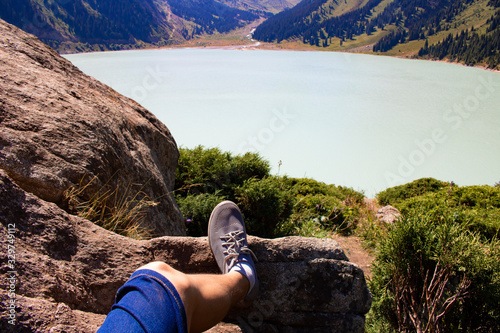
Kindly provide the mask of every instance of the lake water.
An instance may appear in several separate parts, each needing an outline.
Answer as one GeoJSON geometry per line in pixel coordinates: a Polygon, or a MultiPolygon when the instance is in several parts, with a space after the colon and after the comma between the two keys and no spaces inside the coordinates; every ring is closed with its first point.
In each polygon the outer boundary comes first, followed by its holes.
{"type": "Polygon", "coordinates": [[[215,147],[238,154],[256,150],[272,164],[274,174],[313,178],[327,183],[353,187],[371,197],[381,190],[423,177],[432,177],[460,185],[485,184],[492,185],[500,180],[500,74],[452,64],[353,54],[318,52],[215,50],[211,49],[170,49],[111,52],[67,55],[68,59],[86,73],[109,85],[119,92],[138,101],[168,126],[179,146],[191,148],[200,145],[215,147]]]}

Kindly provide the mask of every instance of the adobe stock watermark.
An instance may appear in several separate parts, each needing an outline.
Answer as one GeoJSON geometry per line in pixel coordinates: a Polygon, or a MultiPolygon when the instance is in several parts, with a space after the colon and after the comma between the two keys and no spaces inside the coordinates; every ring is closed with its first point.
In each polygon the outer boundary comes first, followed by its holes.
{"type": "Polygon", "coordinates": [[[8,304],[5,310],[6,311],[5,315],[9,324],[12,325],[16,325],[16,290],[18,279],[17,280],[16,261],[16,248],[15,244],[16,234],[16,225],[12,223],[7,225],[7,265],[9,269],[6,275],[6,289],[8,297],[8,304]]]}
{"type": "Polygon", "coordinates": [[[272,110],[273,115],[270,119],[267,125],[262,128],[256,133],[253,135],[248,136],[246,140],[239,145],[238,150],[241,154],[250,151],[261,151],[275,139],[276,135],[284,131],[292,122],[297,116],[285,108],[282,110],[272,110]]]}
{"type": "Polygon", "coordinates": [[[426,162],[435,152],[438,146],[444,143],[448,140],[449,136],[447,135],[451,130],[456,131],[461,127],[463,122],[475,114],[478,110],[481,104],[495,94],[495,88],[490,75],[489,81],[483,77],[479,77],[479,82],[470,94],[465,97],[460,103],[456,103],[453,107],[444,111],[443,115],[443,119],[449,126],[445,128],[440,127],[433,129],[430,136],[422,140],[415,140],[415,148],[406,156],[399,155],[398,160],[399,164],[395,171],[386,171],[384,176],[387,183],[390,187],[407,182],[416,170],[426,162]]]}
{"type": "Polygon", "coordinates": [[[168,73],[162,70],[158,64],[155,68],[148,66],[145,70],[146,72],[142,79],[140,84],[133,87],[131,91],[131,98],[138,102],[144,101],[148,96],[150,92],[154,90],[159,88],[166,80],[168,73]]]}

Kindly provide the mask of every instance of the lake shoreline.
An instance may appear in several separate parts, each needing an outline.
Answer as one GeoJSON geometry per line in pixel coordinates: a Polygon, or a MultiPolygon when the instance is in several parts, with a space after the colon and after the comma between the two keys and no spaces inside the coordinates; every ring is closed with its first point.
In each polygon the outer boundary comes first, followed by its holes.
{"type": "Polygon", "coordinates": [[[185,43],[177,45],[165,46],[157,48],[152,47],[147,49],[202,49],[225,50],[237,50],[246,51],[257,50],[280,51],[305,52],[318,52],[341,53],[363,54],[368,55],[394,58],[408,60],[414,60],[435,62],[452,64],[470,68],[475,68],[492,72],[500,73],[500,69],[493,69],[483,65],[478,65],[470,66],[459,62],[446,60],[446,59],[441,60],[435,59],[428,59],[404,56],[394,56],[382,54],[377,54],[367,51],[359,51],[358,48],[350,50],[335,51],[329,50],[319,50],[308,48],[307,46],[301,47],[293,47],[279,48],[275,43],[267,43],[255,41],[254,44],[237,44],[215,45],[203,46],[191,45],[185,43]]]}
{"type": "Polygon", "coordinates": [[[156,47],[157,46],[147,46],[142,48],[122,50],[114,50],[66,53],[60,55],[66,55],[90,53],[112,52],[129,51],[152,50],[198,49],[219,50],[235,50],[248,51],[257,50],[280,51],[305,52],[318,52],[337,53],[360,54],[393,58],[408,60],[414,60],[435,62],[452,64],[470,68],[475,68],[491,72],[500,73],[500,69],[493,69],[483,65],[477,65],[471,66],[458,62],[446,60],[428,59],[405,56],[396,56],[374,53],[368,50],[364,50],[367,46],[337,51],[333,50],[314,49],[305,45],[303,47],[277,46],[280,44],[263,42],[255,40],[247,40],[251,43],[237,43],[220,39],[213,40],[202,40],[193,45],[194,39],[180,44],[156,47]]]}

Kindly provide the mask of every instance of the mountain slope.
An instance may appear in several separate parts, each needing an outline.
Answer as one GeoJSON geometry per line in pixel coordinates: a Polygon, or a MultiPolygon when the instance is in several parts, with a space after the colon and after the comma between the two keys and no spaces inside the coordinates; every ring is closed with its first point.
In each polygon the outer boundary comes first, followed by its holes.
{"type": "Polygon", "coordinates": [[[189,1],[183,0],[167,0],[168,4],[174,14],[194,23],[198,26],[195,33],[210,33],[218,32],[223,33],[234,29],[240,26],[240,22],[246,22],[253,21],[259,18],[258,13],[237,9],[218,2],[213,0],[193,0],[189,1]]]}
{"type": "MultiPolygon", "coordinates": [[[[433,45],[429,46],[428,42],[420,49],[418,55],[421,57],[441,60],[446,58],[453,61],[462,62],[467,65],[475,65],[479,63],[485,64],[490,68],[495,68],[500,65],[500,9],[486,23],[486,31],[484,31],[484,27],[478,31],[474,29],[463,31],[455,36],[451,33],[443,40],[433,45]]],[[[492,2],[496,9],[500,7],[500,0],[495,3],[492,2]]]]}
{"type": "Polygon", "coordinates": [[[36,35],[46,43],[57,48],[62,42],[77,42],[95,44],[102,43],[110,45],[114,43],[121,44],[135,44],[137,40],[148,43],[157,43],[170,39],[174,28],[157,9],[152,0],[125,0],[121,1],[103,0],[56,0],[41,1],[31,0],[0,0],[2,8],[1,17],[8,22],[36,35]]]}
{"type": "Polygon", "coordinates": [[[118,49],[151,45],[164,45],[181,42],[192,37],[196,33],[204,33],[225,32],[239,27],[246,22],[255,20],[260,17],[259,13],[237,9],[212,0],[50,0],[0,0],[0,18],[21,28],[26,31],[34,34],[43,41],[61,52],[78,50],[99,49],[118,49]]]}
{"type": "Polygon", "coordinates": [[[421,56],[441,59],[446,58],[472,65],[478,63],[495,67],[500,63],[499,28],[497,22],[500,12],[494,9],[499,6],[499,0],[346,0],[304,0],[293,8],[281,12],[258,26],[253,36],[256,40],[296,45],[298,41],[329,50],[347,50],[356,48],[365,52],[370,51],[392,55],[421,56]],[[472,28],[476,28],[474,33],[460,39],[454,36],[472,28]],[[432,47],[439,41],[441,46],[432,47]]]}
{"type": "Polygon", "coordinates": [[[395,0],[375,21],[378,28],[391,30],[373,46],[373,51],[394,55],[393,49],[413,50],[407,55],[436,59],[446,59],[470,65],[480,64],[495,69],[500,63],[500,28],[498,23],[500,19],[500,0],[450,0],[433,4],[422,1],[414,1],[413,6],[409,6],[407,2],[400,0],[395,0]]]}
{"type": "Polygon", "coordinates": [[[287,39],[296,38],[303,39],[304,43],[308,43],[319,46],[320,41],[324,41],[331,37],[335,37],[343,39],[364,33],[368,24],[372,9],[379,5],[382,0],[350,0],[350,2],[338,0],[302,0],[298,5],[275,16],[269,19],[258,27],[254,34],[254,38],[262,41],[271,42],[280,42],[287,39]]]}

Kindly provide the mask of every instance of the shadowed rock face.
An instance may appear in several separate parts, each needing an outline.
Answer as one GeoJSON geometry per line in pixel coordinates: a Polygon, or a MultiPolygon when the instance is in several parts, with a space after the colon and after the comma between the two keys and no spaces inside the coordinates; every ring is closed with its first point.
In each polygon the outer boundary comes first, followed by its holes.
{"type": "MultiPolygon", "coordinates": [[[[207,238],[175,237],[164,237],[143,241],[139,241],[120,236],[101,228],[86,220],[69,214],[54,204],[47,202],[20,188],[5,172],[0,170],[0,244],[0,278],[5,281],[12,270],[17,272],[15,287],[17,296],[16,309],[19,331],[56,332],[89,332],[96,329],[103,321],[113,302],[116,291],[127,279],[134,270],[151,261],[163,261],[182,271],[190,273],[218,273],[218,268],[209,249],[207,238]],[[14,224],[14,229],[16,258],[14,267],[8,267],[8,239],[9,229],[14,224]]],[[[371,299],[362,270],[348,261],[335,240],[292,237],[276,239],[265,239],[250,237],[249,244],[258,258],[257,271],[261,287],[260,297],[249,308],[233,309],[225,319],[237,325],[217,327],[216,331],[275,332],[364,332],[364,314],[370,309],[371,299]]],[[[9,289],[0,290],[0,303],[4,310],[9,304],[9,289]]],[[[7,318],[1,317],[0,330],[10,329],[7,318]]]]}
{"type": "MultiPolygon", "coordinates": [[[[158,198],[159,205],[148,215],[147,224],[158,234],[180,235],[184,232],[181,216],[169,192],[172,188],[178,151],[168,129],[144,108],[84,74],[33,37],[0,21],[0,310],[5,311],[0,318],[0,332],[93,332],[101,325],[113,302],[116,291],[137,268],[149,262],[161,260],[187,273],[219,273],[206,238],[162,237],[144,241],[133,240],[105,230],[63,209],[61,204],[63,192],[82,178],[95,176],[116,186],[120,181],[147,184],[142,188],[151,198],[158,198]],[[9,324],[11,308],[16,326],[9,324]]],[[[212,332],[364,332],[364,316],[372,303],[362,270],[350,262],[334,240],[323,240],[293,237],[270,240],[250,237],[249,245],[258,257],[257,271],[261,284],[261,295],[250,308],[232,310],[225,320],[234,323],[219,325],[212,332]]]]}
{"type": "Polygon", "coordinates": [[[153,235],[186,235],[182,216],[171,194],[175,179],[175,170],[179,154],[176,144],[167,127],[148,111],[135,102],[119,94],[107,86],[84,74],[65,59],[34,37],[0,20],[0,166],[25,190],[43,199],[63,206],[63,192],[73,185],[79,184],[82,179],[89,180],[95,176],[99,179],[93,182],[94,188],[105,185],[113,189],[120,185],[124,188],[132,186],[132,191],[142,191],[159,204],[155,207],[151,207],[143,225],[150,229],[153,235]]]}

